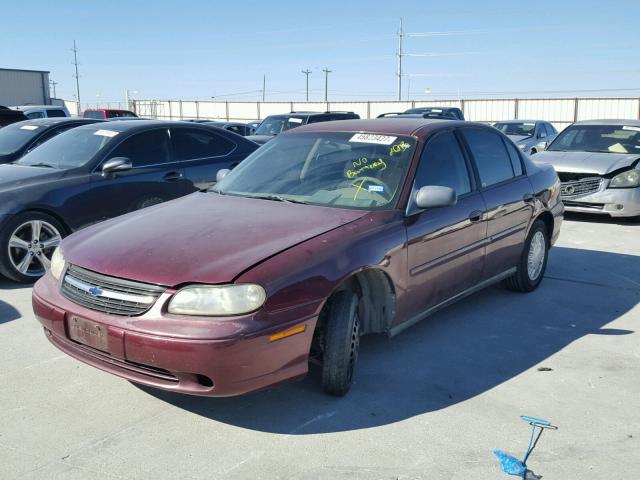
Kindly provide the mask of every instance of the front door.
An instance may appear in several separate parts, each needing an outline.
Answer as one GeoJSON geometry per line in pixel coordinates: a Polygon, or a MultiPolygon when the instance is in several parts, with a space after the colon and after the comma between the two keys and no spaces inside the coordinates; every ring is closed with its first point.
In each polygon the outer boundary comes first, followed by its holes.
{"type": "Polygon", "coordinates": [[[418,315],[478,283],[482,273],[487,225],[484,218],[485,206],[482,196],[476,189],[469,163],[453,130],[437,134],[428,141],[420,160],[414,182],[412,199],[419,188],[430,185],[446,186],[454,189],[458,196],[457,205],[414,212],[410,204],[406,223],[408,241],[409,293],[408,298],[412,299],[411,316],[418,315]]]}
{"type": "Polygon", "coordinates": [[[92,213],[93,218],[91,223],[123,214],[182,196],[194,190],[185,178],[184,169],[180,162],[173,161],[171,153],[168,129],[161,128],[138,133],[122,141],[104,160],[119,157],[129,158],[134,168],[129,170],[106,176],[102,175],[100,165],[92,177],[92,187],[89,201],[96,206],[92,213]]]}

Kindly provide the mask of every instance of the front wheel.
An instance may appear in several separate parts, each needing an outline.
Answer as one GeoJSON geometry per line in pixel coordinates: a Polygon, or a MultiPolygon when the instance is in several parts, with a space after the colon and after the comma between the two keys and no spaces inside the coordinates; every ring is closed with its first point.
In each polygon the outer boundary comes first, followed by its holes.
{"type": "Polygon", "coordinates": [[[14,216],[0,231],[0,273],[12,280],[22,283],[33,282],[43,275],[49,269],[52,255],[56,247],[60,244],[65,230],[63,226],[54,218],[46,214],[38,212],[27,212],[14,216]]]}
{"type": "Polygon", "coordinates": [[[360,328],[358,309],[359,300],[356,294],[348,290],[343,290],[334,294],[329,301],[329,308],[326,322],[322,363],[322,385],[325,392],[337,396],[344,396],[349,390],[352,383],[355,366],[359,352],[360,328]]]}
{"type": "Polygon", "coordinates": [[[550,245],[549,238],[546,226],[541,220],[536,220],[533,225],[525,242],[521,258],[518,264],[516,272],[510,277],[505,280],[505,285],[511,290],[522,292],[530,292],[536,289],[540,283],[545,273],[550,245]]]}

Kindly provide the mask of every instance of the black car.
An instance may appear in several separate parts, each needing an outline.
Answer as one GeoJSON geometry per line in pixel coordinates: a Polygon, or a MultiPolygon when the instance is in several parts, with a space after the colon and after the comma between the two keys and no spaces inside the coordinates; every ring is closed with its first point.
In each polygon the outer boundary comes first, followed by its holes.
{"type": "Polygon", "coordinates": [[[119,122],[103,122],[77,127],[59,135],[10,164],[0,165],[0,273],[11,279],[21,282],[33,281],[42,275],[48,267],[55,248],[64,236],[85,226],[132,211],[208,188],[214,184],[218,170],[232,168],[259,146],[231,132],[206,126],[181,122],[123,120],[119,122]]]}
{"type": "Polygon", "coordinates": [[[338,120],[360,119],[359,115],[352,112],[327,112],[292,112],[288,114],[272,115],[265,118],[260,124],[256,130],[254,135],[248,136],[247,138],[259,144],[263,144],[275,137],[277,135],[287,130],[304,125],[314,123],[338,120]]]}
{"type": "Polygon", "coordinates": [[[421,114],[425,118],[444,119],[461,120],[465,120],[462,110],[456,107],[416,107],[402,112],[406,114],[421,114]]]}
{"type": "Polygon", "coordinates": [[[0,127],[4,127],[4,126],[12,124],[16,122],[27,120],[27,118],[23,112],[17,111],[9,108],[5,106],[0,106],[0,127]]]}
{"type": "Polygon", "coordinates": [[[12,124],[0,130],[0,164],[12,162],[18,159],[31,150],[61,133],[75,127],[91,123],[99,122],[99,120],[78,118],[47,118],[23,121],[12,124]]]}
{"type": "Polygon", "coordinates": [[[242,136],[246,136],[253,135],[255,131],[255,128],[248,124],[237,122],[218,121],[214,120],[198,119],[189,119],[183,121],[194,123],[198,123],[220,128],[231,131],[237,134],[242,136]]]}

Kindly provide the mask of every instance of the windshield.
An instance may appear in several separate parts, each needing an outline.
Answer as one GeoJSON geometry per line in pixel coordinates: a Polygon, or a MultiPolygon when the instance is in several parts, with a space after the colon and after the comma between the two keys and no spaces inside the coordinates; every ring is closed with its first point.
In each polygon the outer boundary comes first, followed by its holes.
{"type": "Polygon", "coordinates": [[[60,134],[27,154],[15,163],[22,165],[50,166],[54,168],[67,169],[81,167],[90,161],[118,132],[105,129],[96,130],[92,128],[87,129],[81,128],[72,129],[60,134]]]}
{"type": "Polygon", "coordinates": [[[272,136],[277,135],[287,130],[303,125],[304,121],[303,117],[277,116],[270,116],[265,119],[256,130],[255,135],[268,135],[272,136]]]}
{"type": "Polygon", "coordinates": [[[640,126],[608,125],[574,125],[564,130],[547,149],[550,151],[581,151],[611,153],[640,153],[640,126]]]}
{"type": "Polygon", "coordinates": [[[493,126],[503,133],[507,135],[522,136],[533,136],[535,129],[535,123],[515,123],[511,122],[507,123],[497,123],[493,126]]]}
{"type": "Polygon", "coordinates": [[[392,208],[404,182],[415,147],[415,139],[411,137],[382,135],[366,133],[347,133],[312,132],[303,134],[285,135],[277,138],[254,152],[214,187],[213,191],[224,194],[251,197],[265,197],[271,200],[290,201],[319,205],[361,209],[377,209],[392,208]]]}
{"type": "Polygon", "coordinates": [[[0,155],[8,155],[14,153],[25,145],[39,133],[44,127],[32,124],[28,122],[19,122],[4,127],[0,129],[0,155]]]}

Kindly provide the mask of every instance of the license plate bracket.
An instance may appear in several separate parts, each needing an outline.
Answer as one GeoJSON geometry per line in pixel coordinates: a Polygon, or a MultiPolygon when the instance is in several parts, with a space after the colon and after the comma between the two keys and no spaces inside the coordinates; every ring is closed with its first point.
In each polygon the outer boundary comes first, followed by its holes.
{"type": "Polygon", "coordinates": [[[70,339],[87,346],[106,352],[108,352],[108,331],[106,326],[90,320],[75,316],[71,316],[67,318],[67,330],[70,339]]]}

